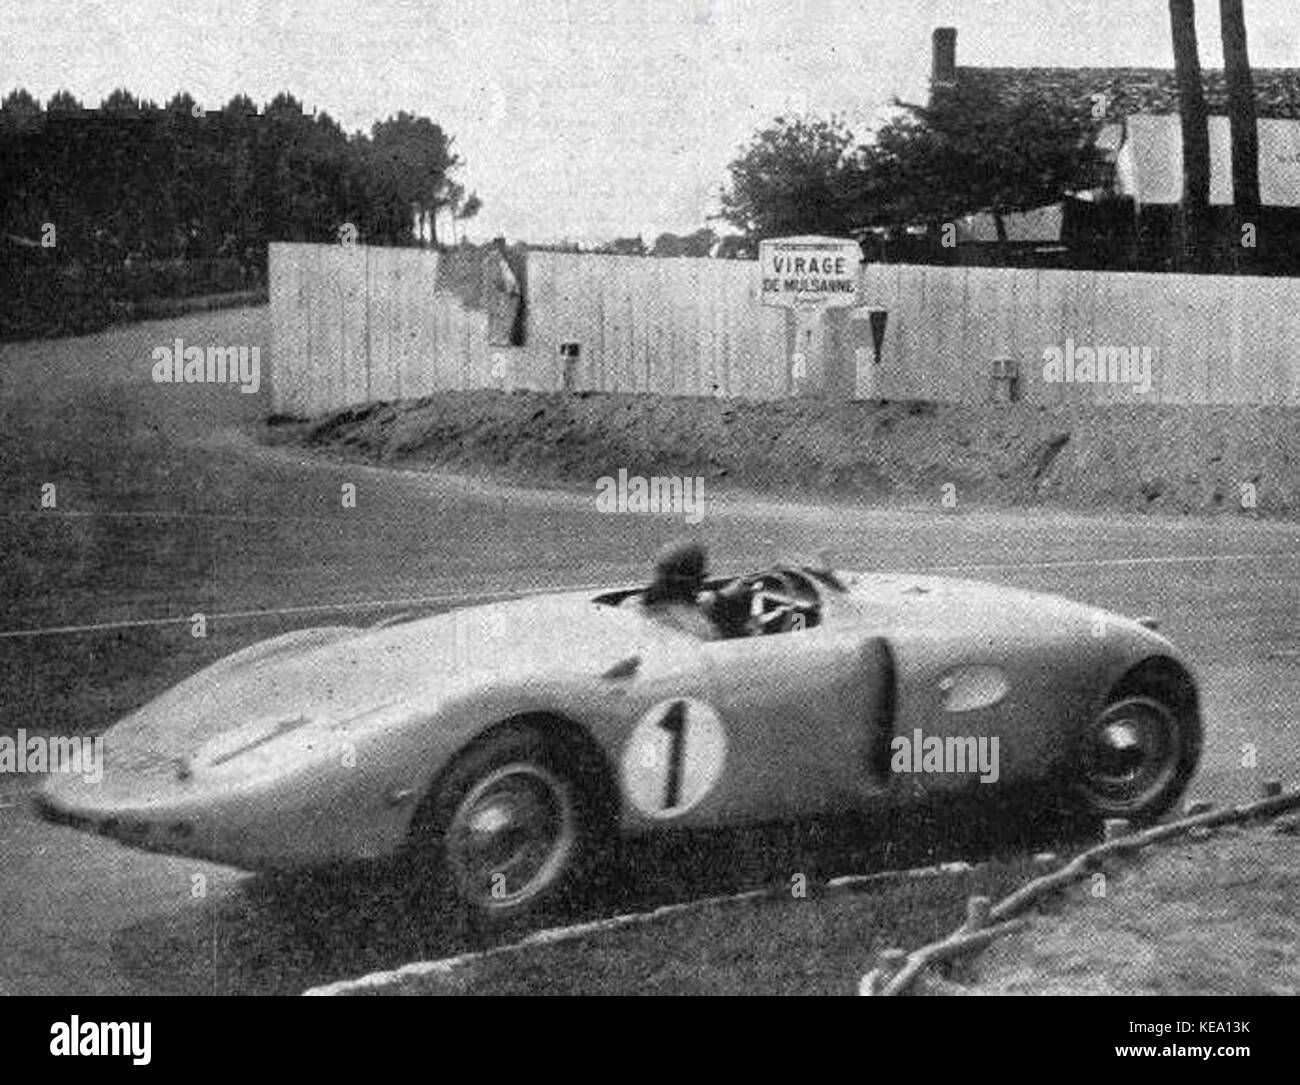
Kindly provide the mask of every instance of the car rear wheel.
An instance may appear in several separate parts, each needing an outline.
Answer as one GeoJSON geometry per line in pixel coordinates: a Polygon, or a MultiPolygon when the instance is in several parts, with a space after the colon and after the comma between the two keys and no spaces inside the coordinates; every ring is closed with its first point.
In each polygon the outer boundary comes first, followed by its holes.
{"type": "Polygon", "coordinates": [[[1155,821],[1179,798],[1195,770],[1201,743],[1201,727],[1195,712],[1158,692],[1117,696],[1099,712],[1079,737],[1075,761],[1076,790],[1088,814],[1102,818],[1124,818],[1140,825],[1155,821]]]}
{"type": "Polygon", "coordinates": [[[569,898],[588,880],[602,821],[591,791],[582,781],[591,777],[580,753],[534,726],[508,727],[489,736],[465,752],[436,785],[415,825],[417,850],[431,862],[433,882],[461,917],[479,929],[498,930],[529,920],[569,898]]]}

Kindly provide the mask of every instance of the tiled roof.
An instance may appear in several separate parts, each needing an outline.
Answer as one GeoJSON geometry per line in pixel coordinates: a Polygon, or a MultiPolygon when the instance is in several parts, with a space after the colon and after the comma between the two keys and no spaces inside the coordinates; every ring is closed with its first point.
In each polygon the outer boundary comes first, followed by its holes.
{"type": "MultiPolygon", "coordinates": [[[[1178,111],[1178,96],[1174,73],[1168,69],[1146,68],[1002,68],[957,66],[956,77],[963,90],[974,89],[980,93],[1003,98],[1014,96],[1043,97],[1089,109],[1096,93],[1105,96],[1108,120],[1135,113],[1169,113],[1178,111]]],[[[1300,69],[1253,69],[1258,118],[1300,119],[1300,69]]],[[[1221,70],[1202,71],[1208,109],[1211,114],[1227,113],[1227,97],[1224,74],[1221,70]]]]}

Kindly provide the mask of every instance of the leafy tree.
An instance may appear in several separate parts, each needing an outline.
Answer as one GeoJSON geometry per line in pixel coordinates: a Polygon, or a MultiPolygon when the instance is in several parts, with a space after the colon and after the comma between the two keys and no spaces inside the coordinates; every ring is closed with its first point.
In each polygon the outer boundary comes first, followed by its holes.
{"type": "Polygon", "coordinates": [[[107,98],[102,101],[100,108],[106,114],[116,113],[133,114],[138,114],[142,108],[141,100],[124,88],[118,88],[111,92],[107,98]]]}
{"type": "Polygon", "coordinates": [[[192,95],[178,91],[162,109],[119,87],[96,109],[85,109],[65,90],[53,96],[44,113],[29,92],[14,89],[0,104],[0,230],[26,239],[36,235],[45,221],[58,224],[58,245],[51,258],[89,262],[108,274],[147,257],[237,257],[245,271],[264,271],[267,241],[335,241],[343,223],[355,224],[361,237],[377,243],[411,244],[413,202],[446,209],[462,222],[478,212],[483,201],[450,176],[459,163],[448,136],[430,120],[406,114],[376,127],[374,135],[348,135],[328,114],[308,115],[294,96],[281,92],[262,111],[244,94],[201,116],[192,95]]]}
{"type": "Polygon", "coordinates": [[[905,114],[880,129],[872,145],[861,148],[848,177],[855,226],[904,226],[915,223],[940,223],[979,210],[992,210],[1001,236],[1005,237],[1002,215],[1058,201],[1084,177],[1093,157],[1089,141],[1093,126],[1088,103],[1066,103],[1034,95],[991,99],[984,90],[961,86],[938,89],[928,107],[899,103],[905,114]]]}
{"type": "Polygon", "coordinates": [[[1094,160],[1089,138],[1094,128],[1088,102],[1070,103],[1039,96],[990,97],[984,89],[960,85],[938,89],[928,106],[895,103],[901,115],[877,131],[871,144],[857,145],[851,132],[839,120],[789,120],[781,118],[758,136],[742,156],[730,165],[731,183],[723,197],[723,218],[742,229],[750,242],[771,236],[810,233],[845,235],[868,226],[902,227],[919,223],[937,224],[979,210],[991,210],[1004,237],[1003,215],[1056,201],[1078,184],[1094,160]]]}
{"type": "Polygon", "coordinates": [[[389,213],[400,218],[403,211],[409,220],[412,208],[416,214],[427,215],[434,227],[433,244],[437,245],[436,224],[438,213],[448,207],[454,214],[463,209],[464,190],[450,175],[463,163],[452,150],[452,141],[439,126],[427,118],[414,116],[403,111],[394,117],[374,125],[371,135],[371,159],[389,206],[389,213]]]}
{"type": "Polygon", "coordinates": [[[713,254],[716,259],[755,259],[757,255],[757,248],[753,242],[742,235],[730,234],[720,238],[719,243],[713,254]]]}
{"type": "Polygon", "coordinates": [[[248,95],[240,93],[234,96],[222,111],[224,115],[237,119],[255,118],[258,114],[257,106],[248,95]]]}
{"type": "Polygon", "coordinates": [[[0,101],[0,110],[11,116],[35,117],[40,115],[41,109],[39,102],[24,88],[15,88],[0,101]]]}
{"type": "Polygon", "coordinates": [[[708,257],[717,241],[717,236],[712,229],[706,227],[684,236],[664,232],[658,236],[653,244],[652,255],[659,257],[690,257],[701,258],[708,257]]]}
{"type": "Polygon", "coordinates": [[[83,108],[82,103],[66,90],[59,90],[48,101],[46,107],[47,114],[75,114],[81,112],[83,108]]]}
{"type": "Polygon", "coordinates": [[[179,117],[193,117],[195,113],[196,101],[189,93],[184,91],[176,93],[163,107],[166,111],[179,117]]]}
{"type": "Polygon", "coordinates": [[[641,236],[633,237],[618,238],[602,246],[599,251],[609,254],[643,256],[648,255],[649,251],[641,236]]]}
{"type": "Polygon", "coordinates": [[[29,92],[22,88],[16,88],[6,95],[0,103],[0,132],[13,136],[38,130],[41,124],[42,114],[40,104],[29,92]]]}
{"type": "Polygon", "coordinates": [[[851,208],[845,198],[847,174],[852,170],[852,134],[840,120],[777,118],[772,125],[758,133],[741,155],[729,164],[729,183],[721,196],[722,218],[755,239],[794,234],[843,234],[851,225],[851,208]]]}
{"type": "Polygon", "coordinates": [[[456,217],[461,220],[467,220],[476,216],[483,206],[483,202],[476,192],[471,192],[463,201],[456,212],[456,217]]]}

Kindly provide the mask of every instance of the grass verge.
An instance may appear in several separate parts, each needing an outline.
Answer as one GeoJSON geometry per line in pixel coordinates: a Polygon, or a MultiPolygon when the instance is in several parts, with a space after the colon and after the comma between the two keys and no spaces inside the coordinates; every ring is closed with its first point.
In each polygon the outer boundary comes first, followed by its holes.
{"type": "Polygon", "coordinates": [[[379,993],[417,995],[739,995],[851,995],[879,948],[911,949],[945,936],[962,923],[968,895],[1004,896],[1043,870],[1028,857],[997,859],[968,873],[885,882],[868,890],[790,896],[710,905],[638,925],[553,945],[534,945],[481,958],[442,976],[412,977],[379,993]]]}

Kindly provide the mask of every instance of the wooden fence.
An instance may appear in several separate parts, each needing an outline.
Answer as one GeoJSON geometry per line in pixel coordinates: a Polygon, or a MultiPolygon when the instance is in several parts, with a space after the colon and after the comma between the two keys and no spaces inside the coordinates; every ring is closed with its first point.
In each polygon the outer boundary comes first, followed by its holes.
{"type": "Polygon", "coordinates": [[[790,394],[786,314],[760,305],[758,265],[754,262],[530,252],[529,256],[528,343],[552,346],[560,367],[553,375],[557,386],[564,384],[563,364],[572,364],[569,386],[602,391],[680,395],[718,395],[769,398],[790,394]],[[578,352],[574,363],[558,353],[562,344],[576,345],[578,352]]]}
{"type": "Polygon", "coordinates": [[[863,269],[863,298],[890,313],[874,394],[890,398],[978,402],[988,395],[992,359],[1003,355],[1018,361],[1023,399],[1044,404],[1142,402],[1194,404],[1300,405],[1300,280],[1280,277],[1256,278],[1078,271],[873,265],[863,269]],[[1072,347],[1126,347],[1150,352],[1150,390],[1140,393],[1134,383],[1069,383],[1044,381],[1045,354],[1051,349],[1064,351],[1072,347]]]}
{"type": "Polygon", "coordinates": [[[993,396],[993,360],[1005,356],[1018,367],[1020,399],[1033,403],[1300,404],[1300,280],[1291,279],[876,264],[862,268],[860,309],[834,311],[825,320],[820,362],[797,384],[792,378],[793,335],[787,312],[762,306],[758,263],[537,252],[528,253],[525,345],[512,348],[488,346],[487,316],[437,288],[438,254],[416,250],[277,244],[270,248],[274,409],[304,416],[372,400],[417,397],[441,390],[483,387],[771,398],[790,396],[798,388],[835,397],[981,402],[993,396]],[[1080,356],[1099,347],[1133,349],[1150,357],[1149,389],[1134,370],[1127,381],[1045,381],[1044,358],[1053,350],[1080,356]],[[887,322],[877,363],[867,313],[872,306],[887,311],[887,322]]]}
{"type": "Polygon", "coordinates": [[[437,391],[491,386],[492,382],[487,313],[466,308],[455,294],[436,291],[439,254],[429,251],[338,245],[276,244],[270,247],[270,300],[272,325],[273,409],[280,413],[309,416],[353,404],[424,396],[437,391]]]}

